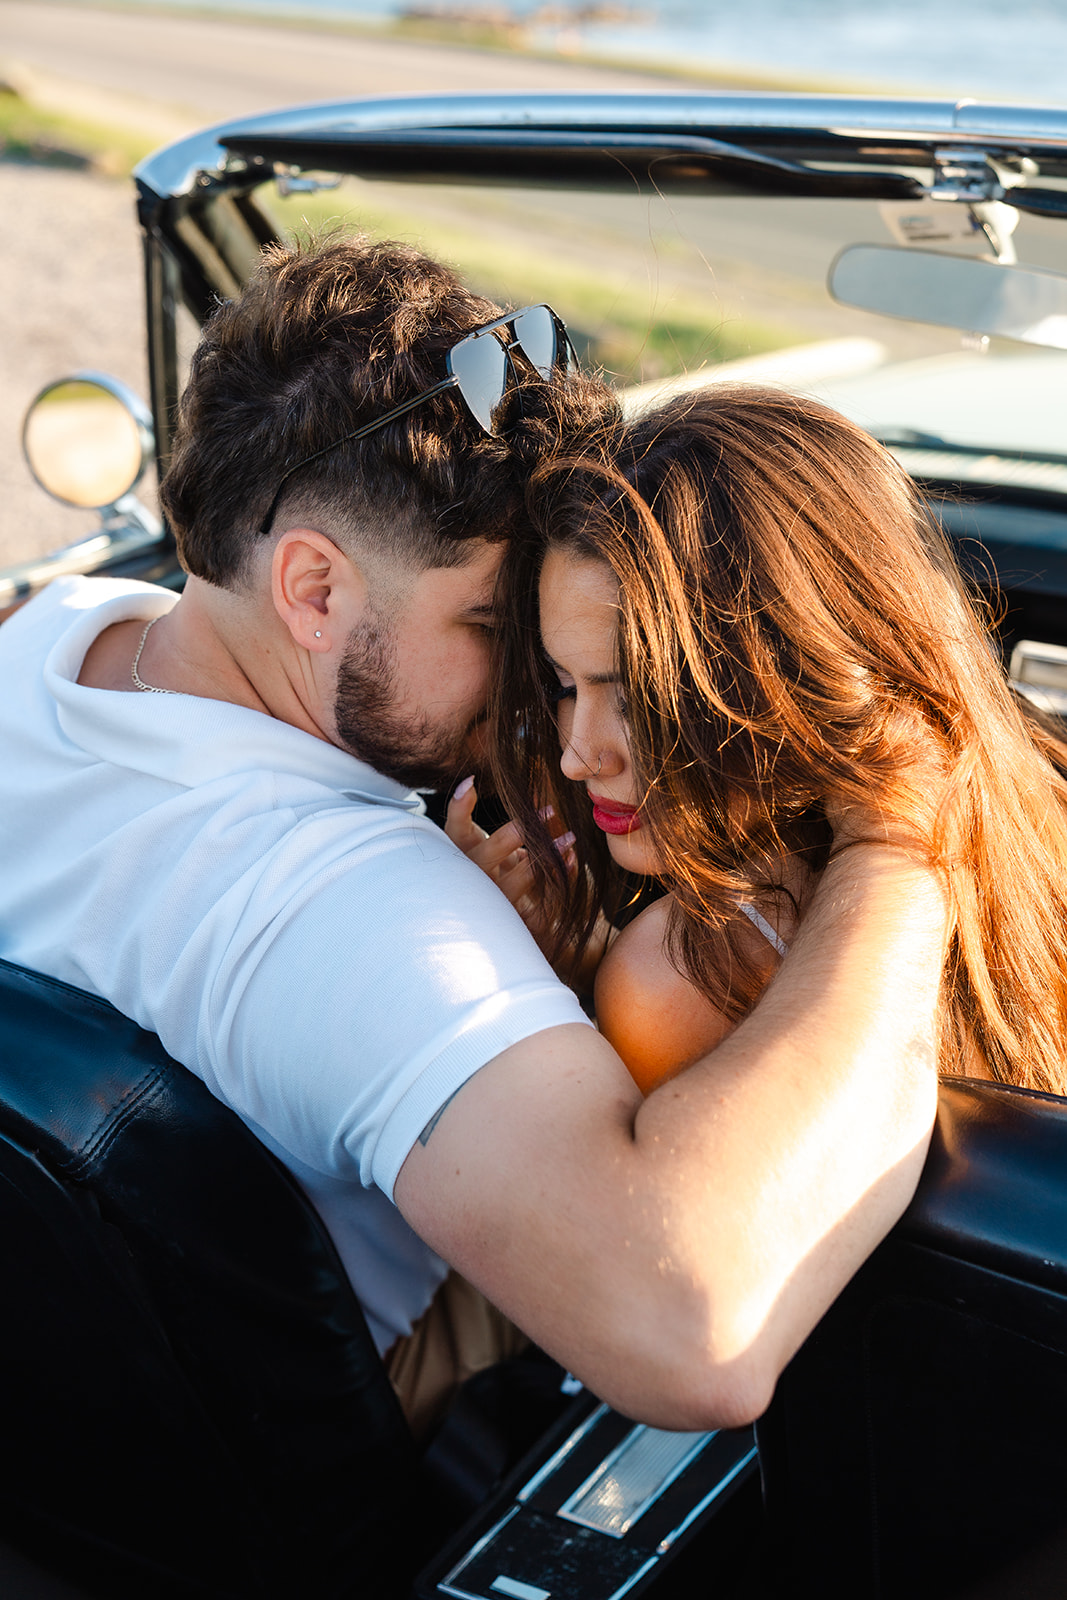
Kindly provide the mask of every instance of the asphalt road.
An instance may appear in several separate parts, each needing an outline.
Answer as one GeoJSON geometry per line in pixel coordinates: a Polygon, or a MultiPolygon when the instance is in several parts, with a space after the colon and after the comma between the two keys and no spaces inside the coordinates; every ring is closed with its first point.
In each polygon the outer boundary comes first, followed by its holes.
{"type": "Polygon", "coordinates": [[[213,119],[247,114],[294,103],[370,94],[469,93],[511,91],[670,90],[670,79],[633,72],[595,69],[562,59],[556,62],[515,55],[314,30],[61,5],[4,1],[0,5],[0,55],[62,82],[69,105],[87,104],[96,93],[119,98],[123,109],[139,111],[147,123],[195,127],[213,119]]]}
{"type": "MultiPolygon", "coordinates": [[[[160,143],[216,120],[286,104],[366,94],[572,90],[669,91],[687,87],[662,78],[473,50],[216,20],[0,0],[0,76],[23,88],[38,103],[110,125],[133,126],[160,143]]],[[[84,536],[94,519],[50,502],[32,481],[20,455],[19,436],[23,411],[43,383],[82,367],[110,371],[145,393],[141,268],[128,182],[0,162],[0,212],[4,219],[4,244],[0,256],[0,566],[31,557],[84,536]]]]}

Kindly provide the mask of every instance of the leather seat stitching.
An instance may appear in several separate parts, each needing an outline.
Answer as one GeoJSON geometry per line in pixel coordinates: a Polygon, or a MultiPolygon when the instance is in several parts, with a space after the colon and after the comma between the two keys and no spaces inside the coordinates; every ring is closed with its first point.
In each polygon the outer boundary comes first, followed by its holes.
{"type": "Polygon", "coordinates": [[[72,1174],[106,1152],[106,1148],[118,1135],[126,1124],[146,1100],[164,1087],[165,1073],[164,1068],[156,1068],[148,1077],[141,1080],[112,1111],[102,1125],[92,1136],[79,1153],[77,1162],[70,1169],[72,1174]]]}

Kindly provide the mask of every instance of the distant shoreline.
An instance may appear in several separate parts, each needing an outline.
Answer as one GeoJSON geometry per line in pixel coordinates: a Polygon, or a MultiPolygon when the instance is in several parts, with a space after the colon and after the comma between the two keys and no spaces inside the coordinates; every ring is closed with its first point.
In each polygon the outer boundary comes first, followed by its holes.
{"type": "Polygon", "coordinates": [[[291,12],[246,9],[232,10],[208,3],[186,5],[167,0],[35,0],[35,4],[76,5],[79,9],[121,13],[156,14],[176,18],[356,37],[365,37],[402,44],[435,44],[445,48],[472,50],[594,70],[639,72],[646,76],[708,88],[765,90],[775,92],[909,95],[913,92],[897,81],[818,74],[786,73],[710,61],[699,64],[652,59],[636,62],[624,53],[616,55],[553,51],[509,41],[504,31],[480,30],[464,31],[460,26],[384,18],[380,21],[291,12]]]}
{"type": "MultiPolygon", "coordinates": [[[[978,100],[1009,104],[1063,107],[1065,96],[1060,63],[1067,58],[1067,5],[1057,0],[1034,17],[1021,16],[1006,40],[1002,0],[848,0],[752,0],[699,13],[675,0],[630,0],[625,21],[585,23],[579,15],[569,22],[561,5],[559,26],[544,17],[533,24],[510,12],[518,0],[495,0],[498,18],[477,16],[483,5],[491,12],[494,0],[454,0],[455,20],[425,16],[405,21],[385,8],[394,0],[367,0],[372,9],[356,16],[328,8],[327,0],[316,15],[301,10],[301,0],[249,0],[248,9],[223,9],[227,0],[66,0],[81,9],[214,22],[469,51],[557,65],[568,64],[593,72],[622,71],[696,87],[874,95],[913,100],[978,100]]],[[[432,13],[434,0],[416,1],[414,9],[432,13]]]]}

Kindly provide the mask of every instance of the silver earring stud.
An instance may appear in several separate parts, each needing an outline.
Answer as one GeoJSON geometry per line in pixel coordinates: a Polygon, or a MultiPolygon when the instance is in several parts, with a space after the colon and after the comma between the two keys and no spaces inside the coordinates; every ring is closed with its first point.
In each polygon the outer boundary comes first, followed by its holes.
{"type": "Polygon", "coordinates": [[[314,636],[317,639],[321,639],[322,635],[321,630],[316,630],[314,636]]]}

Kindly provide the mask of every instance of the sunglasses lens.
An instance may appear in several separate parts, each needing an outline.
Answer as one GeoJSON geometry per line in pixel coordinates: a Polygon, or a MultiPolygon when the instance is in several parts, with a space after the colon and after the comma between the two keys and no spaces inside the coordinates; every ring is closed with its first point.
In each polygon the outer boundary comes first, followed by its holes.
{"type": "Polygon", "coordinates": [[[486,432],[492,432],[493,413],[502,399],[506,384],[506,356],[503,346],[493,333],[466,337],[450,351],[450,368],[458,383],[463,398],[473,415],[486,432]]]}
{"type": "Polygon", "coordinates": [[[558,353],[558,343],[555,319],[546,306],[537,305],[525,308],[517,312],[511,323],[514,339],[529,362],[544,380],[550,381],[558,353]]]}

